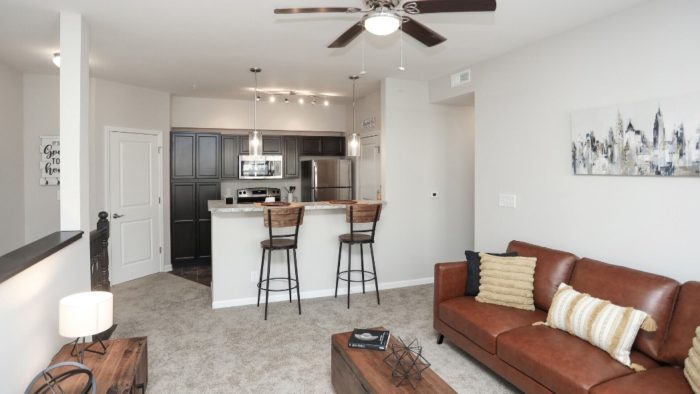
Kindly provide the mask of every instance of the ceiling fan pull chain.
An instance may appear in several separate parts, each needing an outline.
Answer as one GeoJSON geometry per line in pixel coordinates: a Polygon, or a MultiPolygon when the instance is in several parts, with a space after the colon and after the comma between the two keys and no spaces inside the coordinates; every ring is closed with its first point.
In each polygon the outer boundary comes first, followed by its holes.
{"type": "Polygon", "coordinates": [[[403,35],[404,37],[403,30],[403,18],[401,18],[400,35],[400,64],[399,68],[400,72],[405,70],[404,66],[403,57],[403,35]]]}
{"type": "Polygon", "coordinates": [[[365,36],[364,27],[362,33],[361,54],[362,52],[361,58],[361,62],[362,60],[360,75],[364,75],[367,73],[365,67],[365,40],[366,40],[365,36]]]}

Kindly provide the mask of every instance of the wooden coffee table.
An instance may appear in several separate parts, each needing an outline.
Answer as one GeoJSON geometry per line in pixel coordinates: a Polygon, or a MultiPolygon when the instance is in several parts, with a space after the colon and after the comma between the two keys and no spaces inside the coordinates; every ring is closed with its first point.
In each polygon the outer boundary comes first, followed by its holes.
{"type": "MultiPolygon", "coordinates": [[[[346,332],[332,335],[331,342],[331,373],[333,386],[337,394],[355,393],[457,393],[430,368],[423,371],[421,380],[412,380],[416,386],[415,390],[408,382],[399,387],[394,386],[391,377],[391,368],[382,361],[389,354],[390,350],[382,351],[349,348],[347,344],[352,332],[346,332]]],[[[389,346],[393,343],[398,343],[392,335],[389,346]]],[[[381,327],[376,329],[385,330],[381,327]]]]}

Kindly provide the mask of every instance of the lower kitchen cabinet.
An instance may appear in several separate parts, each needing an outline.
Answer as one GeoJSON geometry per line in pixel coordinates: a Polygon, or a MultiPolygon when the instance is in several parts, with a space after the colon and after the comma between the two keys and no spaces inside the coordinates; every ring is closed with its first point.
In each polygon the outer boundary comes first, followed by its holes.
{"type": "Polygon", "coordinates": [[[211,217],[208,208],[208,200],[220,200],[220,182],[177,181],[171,183],[171,258],[173,263],[186,262],[211,258],[211,217]]]}

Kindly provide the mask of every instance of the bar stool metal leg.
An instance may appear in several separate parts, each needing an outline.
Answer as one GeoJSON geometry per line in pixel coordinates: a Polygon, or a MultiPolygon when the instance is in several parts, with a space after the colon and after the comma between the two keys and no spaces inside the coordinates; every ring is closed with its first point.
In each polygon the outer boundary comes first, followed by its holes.
{"type": "Polygon", "coordinates": [[[289,298],[289,300],[290,304],[292,301],[292,293],[291,280],[290,261],[290,256],[289,249],[287,249],[286,252],[287,257],[288,277],[289,298]]]}
{"type": "Polygon", "coordinates": [[[337,298],[338,292],[339,279],[340,269],[341,260],[342,248],[343,243],[339,242],[338,262],[337,269],[336,281],[335,294],[335,298],[337,298]]]}
{"type": "Polygon", "coordinates": [[[364,262],[364,258],[363,245],[364,244],[360,243],[361,257],[361,266],[362,274],[361,272],[362,278],[362,286],[363,294],[365,294],[365,281],[364,262]]]}
{"type": "Polygon", "coordinates": [[[297,290],[297,295],[298,305],[299,315],[301,315],[300,293],[300,284],[299,280],[297,262],[296,249],[293,249],[294,259],[295,274],[297,290]]]}
{"type": "Polygon", "coordinates": [[[348,263],[347,280],[348,284],[347,301],[347,307],[349,310],[350,306],[350,296],[351,276],[351,248],[352,244],[350,242],[348,245],[348,263]]]}
{"type": "Polygon", "coordinates": [[[266,292],[265,307],[264,320],[267,320],[268,303],[269,299],[270,275],[271,258],[271,254],[272,250],[268,251],[267,271],[266,292]]]}
{"type": "Polygon", "coordinates": [[[380,305],[380,299],[378,286],[378,282],[376,270],[373,248],[373,243],[369,243],[370,247],[372,261],[374,276],[376,293],[378,305],[380,305]]]}
{"type": "Polygon", "coordinates": [[[262,255],[260,267],[260,272],[258,284],[258,292],[257,305],[259,308],[260,302],[261,290],[261,286],[263,277],[263,273],[265,254],[265,249],[262,249],[262,255]]]}

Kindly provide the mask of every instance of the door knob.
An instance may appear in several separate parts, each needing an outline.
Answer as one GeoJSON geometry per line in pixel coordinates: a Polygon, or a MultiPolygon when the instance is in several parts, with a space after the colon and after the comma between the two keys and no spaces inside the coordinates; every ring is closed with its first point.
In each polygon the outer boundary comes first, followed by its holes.
{"type": "Polygon", "coordinates": [[[114,213],[112,217],[115,219],[117,219],[124,216],[125,215],[114,213]]]}

